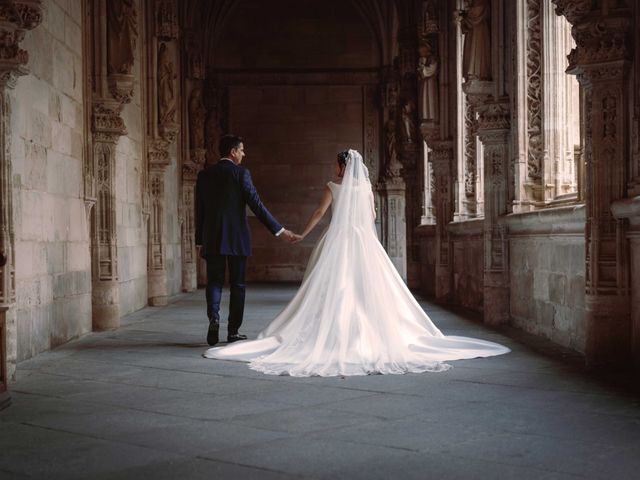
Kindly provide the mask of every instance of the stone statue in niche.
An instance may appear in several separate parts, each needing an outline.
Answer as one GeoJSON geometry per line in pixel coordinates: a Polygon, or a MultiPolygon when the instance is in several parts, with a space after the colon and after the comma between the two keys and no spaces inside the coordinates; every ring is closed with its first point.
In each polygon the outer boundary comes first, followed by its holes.
{"type": "Polygon", "coordinates": [[[470,0],[468,6],[467,10],[459,13],[461,22],[462,31],[464,35],[463,68],[463,77],[467,80],[477,79],[478,80],[491,80],[491,33],[490,29],[491,7],[491,0],[470,0]]]}
{"type": "Polygon", "coordinates": [[[204,133],[206,113],[201,87],[197,87],[192,90],[189,102],[189,118],[190,148],[192,149],[204,149],[204,133]]]}
{"type": "Polygon", "coordinates": [[[403,106],[401,115],[402,117],[402,125],[403,141],[407,143],[414,143],[414,107],[413,102],[409,100],[403,106]]]}
{"type": "Polygon", "coordinates": [[[159,48],[158,63],[158,74],[157,78],[158,86],[158,105],[159,121],[161,125],[175,124],[176,110],[176,97],[174,77],[174,66],[166,43],[161,43],[159,48]]]}
{"type": "Polygon", "coordinates": [[[108,0],[107,6],[108,46],[107,52],[108,70],[108,74],[131,74],[134,61],[134,55],[137,37],[138,37],[137,18],[137,11],[133,0],[108,0]]]}
{"type": "Polygon", "coordinates": [[[439,117],[438,98],[438,61],[436,56],[432,54],[432,47],[427,43],[422,43],[419,48],[418,73],[420,81],[419,97],[420,101],[419,116],[420,120],[428,120],[437,122],[439,117]]]}
{"type": "Polygon", "coordinates": [[[402,166],[398,159],[396,151],[396,123],[393,118],[393,112],[385,124],[385,143],[387,158],[387,176],[392,177],[399,177],[402,166]]]}

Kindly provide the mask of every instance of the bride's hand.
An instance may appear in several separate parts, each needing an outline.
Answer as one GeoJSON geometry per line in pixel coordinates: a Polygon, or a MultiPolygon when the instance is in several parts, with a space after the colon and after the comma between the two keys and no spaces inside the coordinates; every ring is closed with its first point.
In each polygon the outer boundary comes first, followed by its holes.
{"type": "Polygon", "coordinates": [[[293,238],[292,243],[297,243],[303,240],[305,238],[301,235],[293,233],[293,238]]]}

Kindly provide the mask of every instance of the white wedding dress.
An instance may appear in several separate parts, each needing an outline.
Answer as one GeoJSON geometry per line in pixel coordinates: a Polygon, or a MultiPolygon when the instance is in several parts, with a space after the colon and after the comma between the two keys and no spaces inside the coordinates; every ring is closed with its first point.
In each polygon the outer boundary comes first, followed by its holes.
{"type": "Polygon", "coordinates": [[[440,372],[450,368],[444,361],[499,355],[509,352],[508,348],[492,342],[464,337],[443,335],[422,309],[406,286],[378,240],[374,221],[373,196],[367,169],[358,152],[350,150],[342,184],[328,183],[333,197],[331,223],[317,244],[310,258],[301,287],[288,305],[255,339],[209,349],[203,355],[208,358],[249,362],[249,368],[268,374],[299,376],[321,376],[381,374],[399,374],[411,372],[440,372]]]}

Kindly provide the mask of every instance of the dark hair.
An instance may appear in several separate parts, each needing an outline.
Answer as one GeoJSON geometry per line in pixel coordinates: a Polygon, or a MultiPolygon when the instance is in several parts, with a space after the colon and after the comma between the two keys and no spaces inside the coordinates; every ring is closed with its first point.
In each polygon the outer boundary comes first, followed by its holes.
{"type": "Polygon", "coordinates": [[[346,165],[349,154],[349,150],[347,150],[340,152],[337,156],[337,160],[338,164],[342,167],[345,167],[346,165]]]}
{"type": "Polygon", "coordinates": [[[242,137],[230,134],[228,134],[221,137],[219,144],[219,152],[222,157],[225,157],[229,155],[233,149],[238,149],[243,141],[242,137]]]}

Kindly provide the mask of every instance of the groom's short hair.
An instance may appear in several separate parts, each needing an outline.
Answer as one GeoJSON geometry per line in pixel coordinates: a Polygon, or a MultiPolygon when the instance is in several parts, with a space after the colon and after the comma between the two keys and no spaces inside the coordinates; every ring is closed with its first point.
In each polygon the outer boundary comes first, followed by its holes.
{"type": "Polygon", "coordinates": [[[228,134],[223,136],[220,140],[219,145],[219,151],[221,156],[225,157],[229,155],[233,149],[238,149],[243,141],[242,137],[230,134],[228,134]]]}

